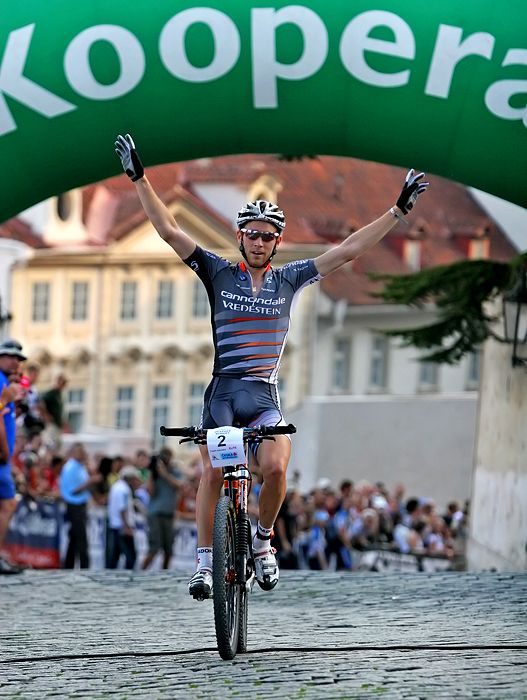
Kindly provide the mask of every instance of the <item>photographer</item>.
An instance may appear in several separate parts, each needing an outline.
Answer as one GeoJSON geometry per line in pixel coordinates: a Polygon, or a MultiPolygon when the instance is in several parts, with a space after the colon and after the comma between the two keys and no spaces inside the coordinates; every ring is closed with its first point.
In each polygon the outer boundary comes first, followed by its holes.
{"type": "Polygon", "coordinates": [[[21,405],[23,414],[22,425],[24,432],[30,439],[34,434],[39,434],[45,429],[45,424],[42,418],[40,410],[40,398],[39,393],[35,386],[40,373],[40,366],[37,362],[33,361],[25,364],[25,368],[24,373],[21,378],[20,385],[24,391],[24,401],[21,405]]]}
{"type": "Polygon", "coordinates": [[[163,550],[163,568],[168,570],[172,552],[174,537],[174,517],[179,489],[181,484],[181,475],[172,462],[173,454],[171,450],[163,447],[158,456],[153,456],[150,465],[150,473],[147,488],[151,496],[148,506],[148,541],[149,547],[147,555],[142,565],[143,570],[150,566],[158,551],[163,550]]]}

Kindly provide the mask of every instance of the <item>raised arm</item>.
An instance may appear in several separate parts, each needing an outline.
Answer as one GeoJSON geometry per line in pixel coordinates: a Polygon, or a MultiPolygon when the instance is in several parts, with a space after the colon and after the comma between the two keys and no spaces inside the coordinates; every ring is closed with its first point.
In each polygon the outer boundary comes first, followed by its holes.
{"type": "Polygon", "coordinates": [[[144,169],[131,136],[127,134],[126,136],[118,135],[115,145],[115,149],[121,160],[122,165],[125,172],[135,185],[140,201],[147,216],[163,240],[165,240],[183,260],[189,257],[195,250],[197,244],[179,226],[173,216],[155,192],[144,173],[144,169]]]}
{"type": "Polygon", "coordinates": [[[316,258],[314,262],[318,271],[322,276],[326,276],[348,262],[358,257],[379,242],[395,225],[399,219],[404,221],[404,217],[413,207],[419,195],[427,189],[429,183],[422,180],[424,177],[424,173],[415,174],[412,168],[407,175],[403,187],[396,204],[380,217],[352,234],[340,244],[332,248],[316,258]]]}

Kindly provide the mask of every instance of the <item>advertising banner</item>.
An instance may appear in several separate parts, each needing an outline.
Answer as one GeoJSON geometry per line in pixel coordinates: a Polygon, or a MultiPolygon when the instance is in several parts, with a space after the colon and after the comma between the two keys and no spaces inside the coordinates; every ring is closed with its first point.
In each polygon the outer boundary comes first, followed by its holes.
{"type": "Polygon", "coordinates": [[[25,498],[20,500],[14,515],[10,522],[9,530],[2,550],[12,562],[36,569],[51,569],[60,567],[60,546],[63,517],[60,503],[37,501],[25,498]]]}
{"type": "Polygon", "coordinates": [[[0,32],[0,222],[46,197],[122,172],[113,148],[116,133],[132,133],[146,165],[231,153],[334,154],[422,169],[484,190],[527,207],[527,14],[524,0],[476,0],[409,3],[404,0],[311,0],[303,4],[252,2],[228,3],[212,0],[198,6],[190,2],[112,0],[102,3],[55,0],[4,0],[0,32]]]}

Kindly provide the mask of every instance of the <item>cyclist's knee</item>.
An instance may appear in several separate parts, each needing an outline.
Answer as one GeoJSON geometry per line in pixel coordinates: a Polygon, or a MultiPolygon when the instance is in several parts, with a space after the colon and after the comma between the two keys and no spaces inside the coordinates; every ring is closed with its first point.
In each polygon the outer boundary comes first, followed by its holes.
{"type": "Polygon", "coordinates": [[[263,480],[269,482],[280,482],[286,479],[287,460],[282,459],[275,459],[260,463],[263,479],[263,480]]]}

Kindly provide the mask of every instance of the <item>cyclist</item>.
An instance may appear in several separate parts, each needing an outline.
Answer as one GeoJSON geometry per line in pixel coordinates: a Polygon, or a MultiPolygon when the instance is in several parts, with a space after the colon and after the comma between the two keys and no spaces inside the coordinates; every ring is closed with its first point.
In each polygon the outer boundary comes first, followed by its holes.
{"type": "MultiPolygon", "coordinates": [[[[306,285],[317,281],[363,253],[382,239],[413,207],[418,197],[428,186],[423,174],[409,171],[396,204],[379,218],[314,259],[297,261],[280,268],[271,268],[271,261],[282,241],[282,235],[286,224],[284,214],[275,204],[262,200],[246,204],[238,213],[236,235],[243,261],[233,264],[200,247],[184,232],[150,185],[131,136],[118,136],[114,146],[126,173],[134,183],[145,213],[161,237],[200,278],[206,287],[211,307],[215,354],[212,380],[205,392],[201,427],[210,428],[236,424],[246,426],[283,424],[284,420],[276,387],[278,370],[288,331],[291,307],[296,294],[306,285]]],[[[292,448],[288,436],[277,436],[274,441],[265,441],[255,451],[255,459],[264,478],[259,497],[259,517],[253,545],[257,581],[263,589],[270,590],[278,583],[279,572],[274,552],[270,545],[271,531],[286,492],[286,470],[292,448]]],[[[206,447],[202,447],[203,471],[198,490],[196,514],[198,534],[197,569],[189,583],[189,592],[193,597],[208,598],[212,592],[212,535],[215,506],[222,486],[222,471],[212,468],[206,447]]]]}

